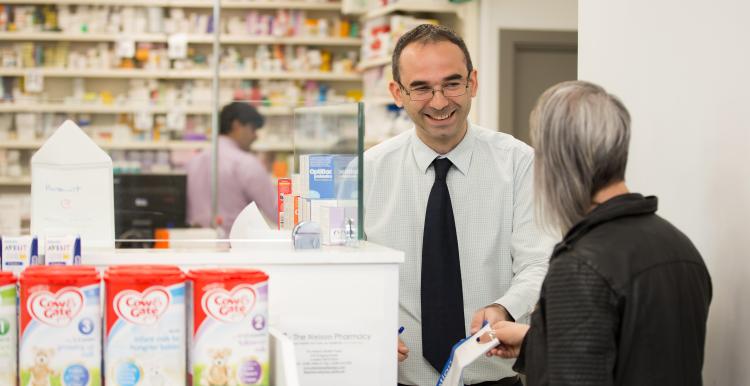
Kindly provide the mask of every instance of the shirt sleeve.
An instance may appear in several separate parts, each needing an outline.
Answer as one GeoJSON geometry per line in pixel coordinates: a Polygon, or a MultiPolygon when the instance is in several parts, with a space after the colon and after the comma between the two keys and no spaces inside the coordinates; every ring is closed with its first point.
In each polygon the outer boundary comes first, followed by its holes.
{"type": "Polygon", "coordinates": [[[250,162],[247,163],[246,167],[239,168],[238,174],[241,179],[244,193],[248,201],[255,202],[262,214],[270,221],[274,223],[278,221],[276,188],[273,184],[271,177],[262,164],[256,158],[249,158],[250,162]]]}
{"type": "Polygon", "coordinates": [[[513,226],[511,238],[511,251],[513,276],[510,287],[495,303],[502,305],[516,321],[523,321],[531,312],[538,299],[541,286],[547,272],[549,258],[554,242],[550,236],[541,231],[535,219],[533,197],[533,153],[530,152],[521,162],[515,177],[513,215],[513,226]]]}
{"type": "MultiPolygon", "coordinates": [[[[616,344],[619,322],[617,298],[606,281],[587,264],[572,258],[562,258],[552,263],[545,285],[544,316],[547,339],[546,356],[550,385],[575,385],[579,386],[594,385],[612,385],[616,352],[616,344]]],[[[529,347],[532,356],[536,356],[532,351],[538,347],[529,347]]]]}

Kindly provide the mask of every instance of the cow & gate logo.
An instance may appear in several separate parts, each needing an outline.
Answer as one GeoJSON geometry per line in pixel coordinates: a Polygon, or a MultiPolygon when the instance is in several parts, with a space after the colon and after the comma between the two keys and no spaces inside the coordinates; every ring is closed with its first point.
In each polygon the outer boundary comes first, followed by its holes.
{"type": "Polygon", "coordinates": [[[221,288],[212,289],[203,296],[202,303],[202,307],[205,313],[220,321],[227,322],[237,322],[246,318],[253,309],[256,302],[256,294],[254,289],[248,285],[237,285],[231,292],[221,288]]]}
{"type": "Polygon", "coordinates": [[[69,324],[82,310],[84,303],[84,296],[78,288],[70,287],[66,287],[58,291],[54,294],[48,291],[41,291],[33,293],[29,298],[27,304],[27,308],[33,319],[45,324],[56,327],[63,327],[69,324]]]}
{"type": "Polygon", "coordinates": [[[121,318],[132,323],[142,325],[149,325],[158,322],[167,309],[171,302],[171,296],[167,288],[156,286],[141,292],[133,290],[126,290],[119,293],[114,299],[113,304],[116,314],[121,318]]]}

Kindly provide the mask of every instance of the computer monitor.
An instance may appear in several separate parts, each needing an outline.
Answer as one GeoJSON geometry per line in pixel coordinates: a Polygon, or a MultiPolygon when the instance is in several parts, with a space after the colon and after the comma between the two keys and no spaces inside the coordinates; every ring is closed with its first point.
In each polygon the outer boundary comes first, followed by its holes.
{"type": "Polygon", "coordinates": [[[153,246],[153,242],[143,241],[133,241],[129,242],[124,240],[149,240],[154,238],[154,230],[158,228],[175,228],[186,227],[186,190],[187,178],[185,174],[114,174],[115,231],[117,240],[123,240],[116,243],[117,248],[148,248],[153,246]]]}

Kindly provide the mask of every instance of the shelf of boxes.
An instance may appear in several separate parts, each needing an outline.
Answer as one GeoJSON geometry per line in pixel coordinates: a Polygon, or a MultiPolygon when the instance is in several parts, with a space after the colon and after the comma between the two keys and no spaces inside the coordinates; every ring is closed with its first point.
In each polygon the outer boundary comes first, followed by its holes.
{"type": "MultiPolygon", "coordinates": [[[[168,106],[117,105],[89,104],[83,103],[73,104],[51,103],[41,103],[29,102],[27,103],[0,103],[0,113],[7,113],[18,112],[25,113],[34,112],[38,113],[99,114],[132,114],[145,111],[154,114],[165,114],[178,108],[182,110],[185,114],[204,115],[208,115],[212,113],[212,106],[207,105],[197,106],[168,106]]],[[[289,116],[293,112],[291,108],[282,106],[273,106],[269,107],[259,107],[258,109],[264,116],[289,116]]]]}
{"type": "Polygon", "coordinates": [[[4,177],[0,176],[0,186],[25,186],[31,184],[31,180],[30,176],[14,177],[4,177]]]}
{"type": "MultiPolygon", "coordinates": [[[[203,141],[199,140],[191,141],[170,140],[157,142],[137,141],[114,142],[108,141],[95,141],[97,145],[106,150],[199,150],[209,148],[212,144],[207,140],[203,141]]],[[[42,146],[44,142],[43,140],[9,140],[0,142],[0,149],[36,150],[42,146]]],[[[274,141],[258,141],[253,144],[252,149],[256,151],[293,151],[293,146],[290,142],[274,141]]],[[[312,144],[319,148],[326,146],[331,146],[331,142],[321,142],[312,144]]]]}
{"type": "Polygon", "coordinates": [[[377,57],[379,58],[374,58],[361,61],[357,66],[360,71],[365,70],[371,68],[388,65],[390,65],[393,58],[389,57],[377,57]]]}
{"type": "Polygon", "coordinates": [[[391,14],[398,12],[413,13],[454,13],[458,12],[458,5],[447,2],[430,2],[398,1],[383,7],[373,9],[365,13],[362,17],[363,20],[368,20],[391,14]]]}
{"type": "MultiPolygon", "coordinates": [[[[166,43],[170,39],[168,34],[134,34],[88,33],[77,33],[47,32],[42,32],[0,32],[0,41],[53,41],[76,42],[115,42],[126,39],[138,42],[145,42],[166,43]]],[[[362,42],[360,38],[308,36],[290,37],[263,36],[221,35],[220,42],[224,44],[246,44],[250,45],[273,44],[307,45],[326,46],[360,46],[362,42]]],[[[211,35],[203,34],[186,35],[187,42],[191,44],[212,44],[215,38],[211,35]]]]}
{"type": "MultiPolygon", "coordinates": [[[[197,140],[195,141],[181,141],[173,140],[171,141],[119,141],[115,142],[111,141],[94,141],[102,148],[108,150],[198,150],[210,147],[210,142],[197,140]]],[[[0,142],[0,149],[9,149],[32,150],[40,148],[44,142],[43,140],[9,140],[0,142]]]]}
{"type": "MultiPolygon", "coordinates": [[[[138,69],[78,69],[56,68],[0,68],[0,76],[13,76],[18,77],[33,74],[53,78],[120,78],[131,79],[135,78],[144,79],[211,79],[213,75],[211,70],[160,70],[138,69]]],[[[223,71],[219,73],[221,79],[283,80],[307,80],[352,82],[361,81],[361,76],[356,73],[348,74],[344,73],[318,72],[301,73],[285,72],[232,71],[223,71]]]]}
{"type": "MultiPolygon", "coordinates": [[[[60,5],[114,6],[174,7],[193,8],[213,8],[213,2],[209,0],[107,0],[56,0],[53,4],[60,5]]],[[[234,1],[222,1],[221,4],[222,9],[281,9],[333,11],[341,9],[341,2],[307,1],[252,1],[236,0],[234,1]]],[[[51,4],[50,0],[3,0],[1,4],[16,5],[42,5],[51,4]]]]}

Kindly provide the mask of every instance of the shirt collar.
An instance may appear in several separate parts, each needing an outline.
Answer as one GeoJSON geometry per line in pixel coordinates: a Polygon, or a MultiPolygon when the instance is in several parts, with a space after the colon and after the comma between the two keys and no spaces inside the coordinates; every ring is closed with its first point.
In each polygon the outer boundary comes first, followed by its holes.
{"type": "Polygon", "coordinates": [[[218,135],[217,142],[220,143],[220,146],[229,147],[239,150],[242,150],[236,142],[231,138],[225,135],[218,135]]]}
{"type": "MultiPolygon", "coordinates": [[[[476,139],[476,133],[470,121],[468,125],[467,133],[459,144],[444,157],[449,159],[461,174],[466,175],[468,172],[476,139]]],[[[412,147],[414,156],[420,171],[425,173],[435,158],[439,157],[440,155],[424,143],[416,134],[416,128],[414,127],[412,133],[412,147]]]]}

